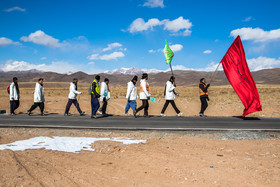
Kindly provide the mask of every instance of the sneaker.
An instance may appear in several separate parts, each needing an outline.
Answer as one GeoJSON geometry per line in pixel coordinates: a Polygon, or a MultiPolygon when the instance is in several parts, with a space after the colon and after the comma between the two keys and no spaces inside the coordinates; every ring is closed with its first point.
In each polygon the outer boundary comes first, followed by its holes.
{"type": "Polygon", "coordinates": [[[137,113],[135,109],[133,112],[134,117],[137,118],[136,113],[137,113]]]}
{"type": "Polygon", "coordinates": [[[85,112],[81,112],[80,115],[81,116],[85,116],[85,112]]]}
{"type": "Polygon", "coordinates": [[[91,115],[91,119],[92,118],[96,119],[98,117],[95,115],[91,115]]]}
{"type": "Polygon", "coordinates": [[[27,113],[30,117],[31,113],[28,109],[27,113]]]}
{"type": "Polygon", "coordinates": [[[183,114],[184,113],[180,113],[176,115],[179,117],[181,117],[183,114]]]}
{"type": "Polygon", "coordinates": [[[207,116],[201,113],[199,113],[200,117],[207,117],[207,116]]]}
{"type": "Polygon", "coordinates": [[[162,113],[160,115],[161,117],[165,117],[166,115],[162,113]]]}
{"type": "Polygon", "coordinates": [[[67,115],[65,112],[64,116],[70,116],[72,115],[68,113],[67,115]]]}
{"type": "Polygon", "coordinates": [[[149,115],[143,115],[144,118],[149,118],[149,115]]]}
{"type": "Polygon", "coordinates": [[[97,113],[101,115],[102,113],[102,112],[98,110],[97,113]]]}
{"type": "Polygon", "coordinates": [[[14,113],[9,114],[12,115],[12,116],[17,114],[14,113]]]}
{"type": "Polygon", "coordinates": [[[41,113],[41,116],[45,116],[45,114],[43,113],[41,113]]]}

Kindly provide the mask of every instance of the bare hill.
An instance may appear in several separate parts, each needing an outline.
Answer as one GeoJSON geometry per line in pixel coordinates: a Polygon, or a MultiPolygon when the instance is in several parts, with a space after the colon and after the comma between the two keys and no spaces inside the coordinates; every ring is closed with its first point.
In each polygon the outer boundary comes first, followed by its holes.
{"type": "MultiPolygon", "coordinates": [[[[44,78],[46,82],[70,82],[74,78],[78,78],[79,82],[90,83],[94,79],[95,75],[90,75],[83,72],[77,72],[69,75],[67,74],[62,74],[51,72],[42,72],[34,70],[29,71],[18,71],[4,72],[0,72],[0,82],[10,82],[14,76],[18,77],[20,82],[36,82],[40,77],[44,78]]],[[[211,76],[213,72],[186,71],[177,70],[173,72],[176,76],[176,84],[179,86],[190,86],[197,85],[200,78],[204,77],[210,81],[211,76]]],[[[279,84],[280,80],[280,68],[276,68],[274,69],[269,69],[252,72],[252,76],[253,76],[257,84],[279,84]]],[[[102,73],[98,75],[100,75],[102,81],[105,77],[110,79],[111,84],[124,86],[132,79],[133,75],[121,74],[108,74],[102,73]]],[[[171,75],[171,72],[159,72],[161,73],[150,74],[149,79],[149,84],[156,86],[160,86],[164,85],[171,75]]],[[[219,85],[228,85],[229,83],[223,71],[216,72],[215,78],[212,84],[219,85]]],[[[137,76],[141,79],[141,73],[137,76]]]]}

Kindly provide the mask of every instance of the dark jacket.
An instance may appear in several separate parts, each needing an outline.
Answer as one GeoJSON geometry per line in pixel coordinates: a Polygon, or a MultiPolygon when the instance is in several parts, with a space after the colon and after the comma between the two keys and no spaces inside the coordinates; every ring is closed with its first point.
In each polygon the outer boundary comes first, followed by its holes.
{"type": "Polygon", "coordinates": [[[101,97],[99,96],[101,95],[97,93],[95,87],[96,89],[96,82],[92,82],[92,93],[93,91],[92,97],[97,98],[101,97]]]}
{"type": "MultiPolygon", "coordinates": [[[[209,91],[207,90],[210,85],[211,84],[206,85],[205,83],[201,83],[200,82],[199,87],[202,91],[206,93],[207,92],[209,91]]],[[[200,98],[206,97],[207,99],[208,95],[201,95],[200,98]]]]}

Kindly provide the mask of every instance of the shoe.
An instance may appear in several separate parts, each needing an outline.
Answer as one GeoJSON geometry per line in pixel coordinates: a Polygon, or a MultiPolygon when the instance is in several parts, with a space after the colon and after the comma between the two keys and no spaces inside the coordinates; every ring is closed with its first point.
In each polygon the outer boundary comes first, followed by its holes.
{"type": "Polygon", "coordinates": [[[180,113],[176,115],[179,117],[181,117],[183,114],[184,113],[180,113]]]}
{"type": "Polygon", "coordinates": [[[28,109],[27,113],[30,117],[31,113],[28,109]]]}
{"type": "Polygon", "coordinates": [[[81,116],[85,116],[85,112],[81,112],[80,115],[81,116]]]}
{"type": "Polygon", "coordinates": [[[146,118],[149,118],[149,115],[145,115],[142,117],[146,118]]]}
{"type": "Polygon", "coordinates": [[[95,115],[91,115],[91,119],[92,118],[96,119],[98,117],[95,115]]]}
{"type": "Polygon", "coordinates": [[[201,113],[199,113],[200,117],[207,117],[207,116],[201,113]]]}
{"type": "Polygon", "coordinates": [[[133,112],[134,117],[137,118],[136,113],[137,113],[135,109],[133,112]]]}
{"type": "Polygon", "coordinates": [[[98,110],[97,113],[101,115],[102,113],[102,112],[98,110]]]}
{"type": "Polygon", "coordinates": [[[14,113],[9,114],[12,115],[12,116],[17,114],[14,113]]]}
{"type": "Polygon", "coordinates": [[[71,114],[66,114],[65,112],[64,116],[71,116],[71,114]]]}
{"type": "Polygon", "coordinates": [[[43,113],[41,113],[41,116],[45,116],[45,114],[43,113]]]}
{"type": "Polygon", "coordinates": [[[165,117],[166,115],[162,113],[160,115],[161,117],[165,117]]]}

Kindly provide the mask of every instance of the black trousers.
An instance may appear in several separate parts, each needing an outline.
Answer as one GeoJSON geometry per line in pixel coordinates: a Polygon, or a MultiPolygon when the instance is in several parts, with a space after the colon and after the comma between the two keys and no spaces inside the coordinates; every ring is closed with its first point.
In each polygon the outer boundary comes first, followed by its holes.
{"type": "Polygon", "coordinates": [[[65,114],[68,114],[71,106],[73,102],[74,105],[77,109],[79,113],[82,113],[81,108],[80,110],[79,104],[77,100],[78,99],[68,99],[67,106],[66,104],[65,114]]]}
{"type": "Polygon", "coordinates": [[[161,113],[164,114],[164,113],[167,108],[169,104],[170,102],[172,106],[178,115],[180,112],[180,111],[177,107],[174,101],[175,100],[166,100],[166,101],[162,109],[161,113]]]}
{"type": "Polygon", "coordinates": [[[140,107],[136,109],[136,113],[142,110],[143,108],[144,110],[144,115],[147,116],[148,116],[148,113],[149,103],[147,99],[143,100],[142,101],[142,106],[140,106],[140,107]]]}
{"type": "Polygon", "coordinates": [[[208,106],[207,99],[207,97],[200,97],[201,103],[201,109],[200,113],[204,114],[204,112],[208,106]]]}
{"type": "Polygon", "coordinates": [[[101,114],[106,114],[107,105],[108,103],[105,97],[104,96],[103,100],[102,104],[103,103],[101,108],[99,110],[103,113],[101,114]]]}
{"type": "Polygon", "coordinates": [[[10,101],[10,112],[11,114],[15,112],[14,111],[18,108],[20,103],[19,100],[12,100],[14,101],[10,101]]]}
{"type": "Polygon", "coordinates": [[[37,108],[39,106],[41,113],[43,113],[44,109],[44,102],[34,102],[34,103],[29,110],[30,112],[37,108]]]}

